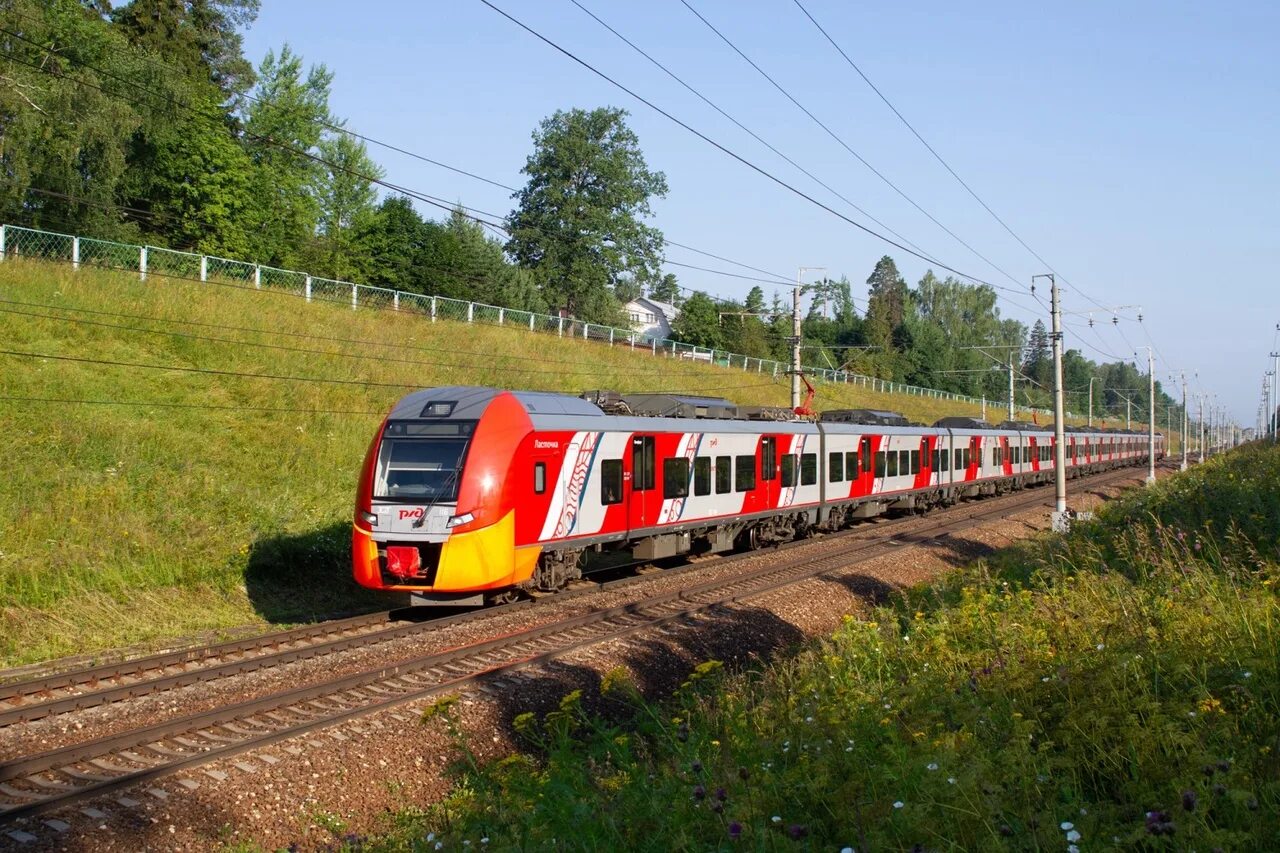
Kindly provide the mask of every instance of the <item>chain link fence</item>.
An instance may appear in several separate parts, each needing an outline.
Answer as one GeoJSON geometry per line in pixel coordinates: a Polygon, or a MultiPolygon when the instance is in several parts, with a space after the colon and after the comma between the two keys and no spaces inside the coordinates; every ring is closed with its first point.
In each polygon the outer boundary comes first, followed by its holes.
{"type": "MultiPolygon", "coordinates": [[[[83,264],[134,272],[145,281],[149,274],[204,282],[211,280],[293,292],[307,299],[348,304],[354,309],[408,311],[439,320],[506,326],[648,352],[652,355],[700,362],[776,378],[790,375],[790,365],[779,361],[712,349],[570,318],[441,297],[405,292],[313,276],[303,272],[150,246],[139,246],[0,224],[0,261],[8,257],[68,262],[77,267],[83,264]]],[[[957,393],[892,382],[846,371],[806,366],[805,374],[827,383],[852,385],[878,392],[933,398],[985,407],[1000,403],[957,393]]],[[[1052,415],[1048,409],[1014,406],[1018,412],[1052,415]]]]}

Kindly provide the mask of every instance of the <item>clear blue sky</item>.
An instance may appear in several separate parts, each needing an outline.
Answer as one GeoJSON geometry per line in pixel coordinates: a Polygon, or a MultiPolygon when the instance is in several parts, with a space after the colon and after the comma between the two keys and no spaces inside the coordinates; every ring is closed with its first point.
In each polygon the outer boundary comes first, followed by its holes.
{"type": "MultiPolygon", "coordinates": [[[[1090,2],[1060,4],[851,3],[805,0],[805,5],[886,95],[992,208],[1063,277],[1065,310],[1095,313],[1096,333],[1081,316],[1068,316],[1067,343],[1096,360],[1127,356],[1152,338],[1158,350],[1157,379],[1184,367],[1244,425],[1252,426],[1280,315],[1280,288],[1272,279],[1280,262],[1280,3],[1090,2]],[[1141,305],[1144,323],[1123,320],[1118,329],[1085,295],[1105,305],[1141,305]]],[[[360,132],[515,186],[536,124],[557,109],[614,105],[626,108],[650,166],[666,173],[671,193],[655,204],[656,222],[669,238],[792,278],[798,266],[822,266],[855,282],[855,296],[880,255],[891,254],[911,284],[928,266],[769,183],[530,36],[476,0],[427,3],[266,0],[245,41],[254,62],[286,41],[308,61],[327,65],[335,74],[331,108],[360,132]]],[[[948,175],[790,2],[690,1],[696,8],[882,173],[959,236],[1023,285],[1044,269],[948,175]]],[[[944,263],[999,285],[1016,286],[923,216],[797,110],[676,0],[630,3],[582,0],[583,4],[825,182],[944,263]]],[[[566,0],[494,0],[499,6],[713,138],[861,222],[866,220],[695,99],[566,0]]],[[[391,182],[499,214],[511,209],[506,191],[373,147],[391,182]]],[[[675,268],[685,286],[741,298],[752,283],[675,268]]],[[[1029,323],[1048,313],[1026,293],[1000,295],[1004,313],[1029,323]]],[[[673,248],[673,260],[733,269],[673,248]]]]}

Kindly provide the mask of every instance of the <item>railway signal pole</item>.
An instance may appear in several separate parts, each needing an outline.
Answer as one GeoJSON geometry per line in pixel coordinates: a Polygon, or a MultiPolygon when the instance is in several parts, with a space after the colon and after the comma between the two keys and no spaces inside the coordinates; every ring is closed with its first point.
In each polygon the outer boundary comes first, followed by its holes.
{"type": "Polygon", "coordinates": [[[1060,297],[1055,275],[1051,273],[1031,277],[1033,282],[1038,278],[1048,278],[1051,284],[1052,340],[1052,351],[1054,371],[1054,419],[1055,513],[1054,512],[1055,527],[1064,527],[1067,520],[1065,453],[1063,368],[1062,364],[1063,336],[1062,331],[1060,297]]]}

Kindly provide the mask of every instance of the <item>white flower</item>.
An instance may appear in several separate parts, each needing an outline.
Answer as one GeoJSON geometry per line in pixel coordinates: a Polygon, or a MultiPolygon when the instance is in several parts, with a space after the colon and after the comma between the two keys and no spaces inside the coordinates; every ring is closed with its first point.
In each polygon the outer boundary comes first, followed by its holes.
{"type": "Polygon", "coordinates": [[[948,777],[947,782],[954,785],[957,781],[955,777],[948,777]]]}
{"type": "Polygon", "coordinates": [[[1081,808],[1079,813],[1082,815],[1087,815],[1088,813],[1087,809],[1085,808],[1081,808]]]}
{"type": "Polygon", "coordinates": [[[1252,673],[1250,672],[1252,671],[1247,671],[1243,672],[1242,677],[1246,679],[1251,678],[1252,673]]]}
{"type": "Polygon", "coordinates": [[[896,801],[892,804],[895,809],[900,809],[904,807],[904,803],[901,801],[896,801]]]}
{"type": "Polygon", "coordinates": [[[840,853],[856,853],[853,847],[845,847],[841,849],[840,853]]]}
{"type": "Polygon", "coordinates": [[[1050,677],[1046,676],[1041,678],[1042,682],[1050,682],[1050,677]]]}
{"type": "Polygon", "coordinates": [[[1101,651],[1105,649],[1105,644],[1101,643],[1098,643],[1096,647],[1097,651],[1101,651]]]}
{"type": "Polygon", "coordinates": [[[1080,853],[1079,847],[1074,844],[1070,844],[1067,849],[1067,853],[1080,853]]]}
{"type": "Polygon", "coordinates": [[[812,716],[808,716],[804,719],[806,723],[813,723],[814,721],[814,717],[812,716]]]}
{"type": "Polygon", "coordinates": [[[931,763],[927,765],[927,770],[932,771],[937,771],[938,767],[937,763],[931,763]]]}
{"type": "Polygon", "coordinates": [[[779,815],[775,815],[771,817],[771,822],[775,824],[780,823],[782,819],[779,815]]]}
{"type": "Polygon", "coordinates": [[[1074,828],[1074,824],[1070,822],[1062,822],[1060,825],[1061,830],[1065,831],[1069,831],[1074,828]]]}
{"type": "Polygon", "coordinates": [[[1082,837],[1081,833],[1073,829],[1066,834],[1066,840],[1073,843],[1080,840],[1082,837]]]}
{"type": "Polygon", "coordinates": [[[434,849],[439,850],[443,848],[443,842],[439,841],[438,840],[435,844],[434,849]]]}
{"type": "Polygon", "coordinates": [[[851,752],[853,751],[853,747],[848,745],[845,749],[846,752],[851,752]]]}
{"type": "Polygon", "coordinates": [[[426,838],[426,842],[431,842],[435,841],[436,837],[435,832],[429,832],[426,838]]]}
{"type": "Polygon", "coordinates": [[[487,845],[490,841],[489,837],[482,837],[479,842],[483,845],[487,845]]]}

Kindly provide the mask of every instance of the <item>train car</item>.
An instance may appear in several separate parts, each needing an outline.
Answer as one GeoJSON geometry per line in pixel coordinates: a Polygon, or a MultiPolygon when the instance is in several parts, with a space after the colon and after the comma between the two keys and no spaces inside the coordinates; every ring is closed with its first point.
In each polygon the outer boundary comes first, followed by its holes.
{"type": "MultiPolygon", "coordinates": [[[[686,554],[713,553],[791,540],[890,511],[922,511],[959,500],[1047,482],[1053,477],[1052,430],[1025,424],[992,425],[970,419],[945,419],[928,428],[886,411],[841,410],[802,420],[786,409],[738,406],[725,400],[683,395],[590,392],[581,396],[475,387],[444,387],[415,392],[398,401],[380,426],[366,455],[357,492],[353,549],[354,579],[369,588],[412,593],[414,603],[476,605],[509,599],[525,590],[554,590],[581,576],[592,560],[647,561],[686,554]]],[[[1070,432],[1067,465],[1074,475],[1145,459],[1145,436],[1070,432]]]]}

